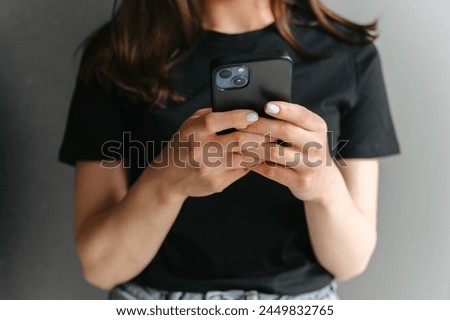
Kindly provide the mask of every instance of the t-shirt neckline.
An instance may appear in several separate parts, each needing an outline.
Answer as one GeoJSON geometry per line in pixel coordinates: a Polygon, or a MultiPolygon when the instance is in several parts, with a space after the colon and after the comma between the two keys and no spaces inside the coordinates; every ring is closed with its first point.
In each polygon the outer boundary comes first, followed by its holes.
{"type": "Polygon", "coordinates": [[[272,23],[262,28],[254,30],[241,33],[226,33],[205,29],[202,30],[202,35],[205,39],[226,43],[241,43],[255,40],[270,31],[276,29],[276,25],[274,21],[272,23]]]}

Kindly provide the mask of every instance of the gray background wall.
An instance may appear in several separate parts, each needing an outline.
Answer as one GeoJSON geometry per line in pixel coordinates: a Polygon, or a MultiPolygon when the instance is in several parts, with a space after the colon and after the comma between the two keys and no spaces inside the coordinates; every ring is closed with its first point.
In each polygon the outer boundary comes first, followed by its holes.
{"type": "MultiPolygon", "coordinates": [[[[72,57],[76,46],[93,30],[110,16],[112,1],[26,0],[0,0],[0,274],[0,299],[102,299],[107,295],[83,282],[77,262],[72,233],[72,198],[73,169],[57,163],[56,158],[65,122],[77,64],[72,57]]],[[[370,267],[365,274],[347,283],[340,284],[339,293],[343,299],[450,299],[450,173],[448,169],[450,129],[446,122],[450,120],[450,22],[447,17],[450,7],[447,0],[377,0],[369,1],[347,0],[335,1],[327,0],[328,6],[358,21],[366,21],[379,16],[382,36],[378,42],[383,62],[394,118],[402,145],[402,155],[382,161],[379,215],[379,243],[370,267]]]]}

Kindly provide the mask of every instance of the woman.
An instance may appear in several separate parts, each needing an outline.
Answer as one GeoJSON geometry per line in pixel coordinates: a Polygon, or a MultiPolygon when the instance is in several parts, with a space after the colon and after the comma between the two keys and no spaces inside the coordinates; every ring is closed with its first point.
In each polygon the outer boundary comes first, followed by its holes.
{"type": "Polygon", "coordinates": [[[348,22],[327,9],[317,0],[284,1],[280,0],[124,0],[112,21],[92,36],[87,45],[72,103],[60,159],[76,166],[76,240],[78,253],[86,280],[99,288],[111,290],[111,299],[335,299],[334,280],[347,280],[360,274],[366,269],[375,247],[378,176],[378,157],[394,154],[399,150],[389,111],[378,55],[373,45],[375,25],[361,26],[348,22]],[[294,60],[292,103],[274,100],[264,107],[272,119],[260,117],[249,109],[214,114],[209,107],[209,62],[217,56],[273,50],[286,50],[294,60]],[[219,143],[225,151],[217,156],[221,166],[210,166],[200,146],[212,141],[219,143]],[[250,164],[242,149],[226,149],[233,142],[240,146],[249,141],[257,142],[258,162],[250,164]],[[298,153],[305,160],[294,166],[289,165],[298,153]],[[237,128],[235,132],[225,135],[215,133],[230,128],[237,128]],[[288,141],[288,145],[275,144],[274,140],[288,141]],[[223,165],[231,155],[234,160],[228,165],[223,165]]]}

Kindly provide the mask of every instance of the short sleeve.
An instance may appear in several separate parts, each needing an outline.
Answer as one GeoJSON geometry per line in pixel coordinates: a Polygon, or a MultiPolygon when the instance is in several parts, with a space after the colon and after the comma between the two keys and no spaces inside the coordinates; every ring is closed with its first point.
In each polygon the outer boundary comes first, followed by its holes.
{"type": "Polygon", "coordinates": [[[354,54],[355,76],[355,90],[354,103],[341,117],[341,133],[339,138],[341,149],[340,147],[339,155],[344,158],[365,158],[386,156],[399,153],[400,149],[390,112],[389,104],[382,72],[380,59],[376,47],[372,44],[361,47],[358,45],[356,54],[354,54]]]}
{"type": "MultiPolygon", "coordinates": [[[[108,142],[122,141],[124,123],[123,108],[119,97],[108,90],[96,84],[89,84],[78,78],[72,98],[63,141],[59,153],[59,159],[61,162],[73,165],[80,160],[107,160],[111,161],[111,150],[105,152],[104,147],[108,145],[108,142]]],[[[115,152],[120,153],[119,147],[115,152]]]]}

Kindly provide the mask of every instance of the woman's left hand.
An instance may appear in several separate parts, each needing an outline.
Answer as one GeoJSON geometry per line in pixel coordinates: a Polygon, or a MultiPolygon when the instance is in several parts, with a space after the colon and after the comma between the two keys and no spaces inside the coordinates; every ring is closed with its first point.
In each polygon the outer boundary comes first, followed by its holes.
{"type": "Polygon", "coordinates": [[[263,135],[270,135],[270,141],[282,140],[283,144],[271,143],[265,143],[254,150],[258,155],[260,161],[252,170],[289,188],[296,197],[304,201],[319,200],[326,190],[329,190],[329,170],[333,168],[327,141],[327,124],[320,116],[304,107],[291,103],[275,101],[268,103],[265,107],[265,112],[276,119],[261,118],[255,123],[240,131],[255,133],[263,135]]]}

